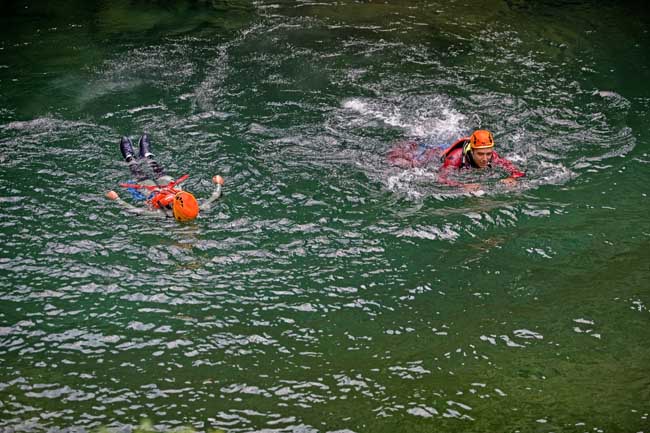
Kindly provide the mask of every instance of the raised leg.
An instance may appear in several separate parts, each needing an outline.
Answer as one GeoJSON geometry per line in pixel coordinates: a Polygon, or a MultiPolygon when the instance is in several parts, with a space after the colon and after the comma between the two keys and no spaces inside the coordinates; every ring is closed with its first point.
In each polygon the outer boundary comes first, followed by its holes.
{"type": "Polygon", "coordinates": [[[146,174],[141,170],[137,160],[134,157],[134,153],[133,146],[131,140],[127,137],[122,137],[120,141],[120,150],[122,155],[124,159],[127,163],[130,171],[132,175],[136,181],[140,182],[148,178],[147,177],[146,174]]]}
{"type": "Polygon", "coordinates": [[[154,158],[154,154],[151,151],[151,145],[148,134],[144,133],[141,137],[139,141],[139,157],[146,160],[153,172],[156,180],[165,175],[164,169],[160,166],[154,158]]]}

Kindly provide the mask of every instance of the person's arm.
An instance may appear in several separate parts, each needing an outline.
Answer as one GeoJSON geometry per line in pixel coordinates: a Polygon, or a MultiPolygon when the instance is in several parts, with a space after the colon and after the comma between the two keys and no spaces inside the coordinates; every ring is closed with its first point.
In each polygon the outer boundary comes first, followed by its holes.
{"type": "Polygon", "coordinates": [[[446,167],[444,166],[439,169],[438,176],[438,182],[448,186],[461,188],[466,191],[475,191],[480,189],[481,185],[477,183],[464,183],[447,178],[453,170],[458,170],[452,167],[446,167]]]}
{"type": "Polygon", "coordinates": [[[450,179],[449,176],[452,172],[457,171],[461,168],[463,156],[463,148],[457,148],[448,153],[444,160],[443,164],[438,171],[438,182],[453,187],[459,187],[468,192],[480,190],[481,185],[477,183],[464,183],[450,179]]]}
{"type": "Polygon", "coordinates": [[[516,182],[517,179],[525,176],[525,173],[520,170],[511,162],[508,159],[501,157],[495,152],[492,159],[492,164],[501,168],[508,172],[509,176],[506,178],[501,180],[501,182],[508,183],[510,184],[516,182]]]}
{"type": "Polygon", "coordinates": [[[114,201],[119,205],[125,210],[129,212],[134,214],[151,216],[158,217],[166,217],[165,213],[159,210],[152,210],[147,208],[141,207],[136,207],[120,198],[118,194],[114,191],[108,191],[105,195],[107,199],[114,201]]]}
{"type": "Polygon", "coordinates": [[[437,182],[448,186],[452,186],[454,187],[462,185],[460,182],[449,179],[449,175],[457,169],[452,167],[443,165],[438,171],[438,175],[437,182]]]}
{"type": "Polygon", "coordinates": [[[224,183],[224,179],[219,175],[217,175],[212,178],[212,182],[216,185],[215,189],[209,198],[202,203],[199,208],[201,211],[210,210],[212,203],[219,199],[222,194],[222,187],[224,183]]]}
{"type": "Polygon", "coordinates": [[[462,148],[452,150],[446,155],[444,159],[443,164],[438,171],[438,182],[442,184],[450,186],[455,187],[463,186],[463,183],[450,179],[449,178],[450,174],[459,170],[462,164],[462,148]]]}

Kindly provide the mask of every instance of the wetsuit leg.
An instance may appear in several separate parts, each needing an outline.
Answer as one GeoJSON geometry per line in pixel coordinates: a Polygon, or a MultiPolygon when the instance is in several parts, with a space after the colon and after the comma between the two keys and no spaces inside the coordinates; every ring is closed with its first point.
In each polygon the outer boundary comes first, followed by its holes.
{"type": "Polygon", "coordinates": [[[154,158],[154,156],[151,152],[151,145],[148,134],[144,133],[141,137],[139,141],[139,157],[142,159],[146,159],[148,163],[154,174],[155,179],[158,179],[165,175],[164,170],[157,162],[154,158]]]}
{"type": "Polygon", "coordinates": [[[122,154],[124,159],[127,163],[130,171],[135,180],[139,182],[143,181],[147,178],[146,174],[142,172],[137,160],[134,157],[134,153],[133,146],[131,140],[127,137],[122,137],[120,143],[120,150],[122,154]]]}

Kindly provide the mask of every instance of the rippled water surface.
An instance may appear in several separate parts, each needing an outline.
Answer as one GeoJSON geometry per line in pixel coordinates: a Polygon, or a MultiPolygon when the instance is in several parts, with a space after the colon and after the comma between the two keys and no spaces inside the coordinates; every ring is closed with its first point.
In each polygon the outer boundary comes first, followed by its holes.
{"type": "Polygon", "coordinates": [[[650,227],[648,213],[650,102],[650,28],[646,9],[633,2],[403,1],[383,3],[346,1],[78,2],[14,1],[1,5],[0,76],[0,432],[130,431],[147,418],[161,431],[181,427],[232,432],[650,432],[650,227]],[[173,175],[190,174],[186,189],[207,198],[214,173],[226,178],[223,200],[189,224],[130,215],[103,197],[110,190],[130,178],[117,146],[122,134],[137,140],[142,131],[150,132],[157,160],[173,175]],[[474,195],[436,183],[437,164],[406,170],[388,165],[385,152],[404,139],[439,147],[479,127],[493,130],[499,151],[528,173],[515,188],[502,188],[494,176],[467,175],[484,186],[474,195]]]}

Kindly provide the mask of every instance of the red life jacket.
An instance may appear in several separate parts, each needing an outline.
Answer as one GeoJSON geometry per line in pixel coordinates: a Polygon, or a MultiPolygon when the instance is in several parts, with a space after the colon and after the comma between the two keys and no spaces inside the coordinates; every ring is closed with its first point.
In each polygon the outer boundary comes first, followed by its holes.
{"type": "Polygon", "coordinates": [[[450,146],[446,149],[443,152],[441,156],[441,162],[444,162],[449,153],[450,153],[454,150],[460,148],[462,148],[465,144],[470,138],[471,137],[464,137],[460,138],[450,146]]]}
{"type": "Polygon", "coordinates": [[[165,188],[154,192],[152,197],[148,200],[152,207],[159,209],[170,208],[173,202],[175,195],[180,191],[173,188],[165,188]]]}

